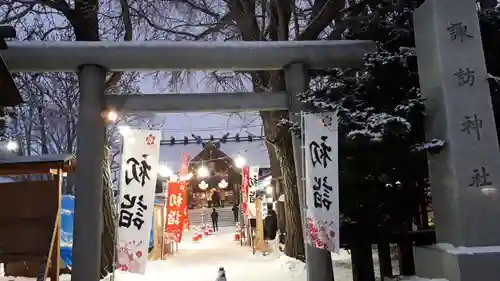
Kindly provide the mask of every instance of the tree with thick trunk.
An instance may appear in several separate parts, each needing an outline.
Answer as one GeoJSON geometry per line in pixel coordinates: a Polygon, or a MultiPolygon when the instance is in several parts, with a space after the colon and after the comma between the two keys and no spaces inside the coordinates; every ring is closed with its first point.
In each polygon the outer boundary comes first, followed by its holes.
{"type": "Polygon", "coordinates": [[[111,163],[110,156],[110,151],[106,146],[102,165],[103,171],[103,203],[102,207],[104,231],[103,231],[101,243],[101,277],[105,277],[108,273],[113,272],[115,244],[115,208],[113,208],[113,196],[111,172],[110,167],[111,163]]]}
{"type": "MultiPolygon", "coordinates": [[[[98,12],[99,12],[99,0],[76,0],[73,9],[65,0],[57,0],[55,1],[43,1],[44,4],[62,13],[69,22],[73,29],[76,41],[100,41],[98,12]]],[[[109,156],[109,150],[107,144],[104,149],[105,152],[103,164],[103,207],[102,205],[104,227],[101,248],[101,277],[105,277],[113,270],[115,239],[115,232],[114,213],[112,189],[112,182],[110,174],[110,168],[111,162],[109,156]]],[[[122,18],[124,24],[125,30],[124,40],[128,41],[132,40],[132,26],[129,11],[129,7],[126,0],[121,0],[122,18]]],[[[123,73],[117,72],[109,75],[106,85],[108,89],[115,87],[119,81],[123,73]]]]}
{"type": "MultiPolygon", "coordinates": [[[[346,6],[345,0],[315,0],[310,8],[310,14],[305,18],[299,19],[297,1],[287,0],[264,1],[246,0],[233,0],[228,2],[229,11],[228,16],[235,24],[243,41],[277,41],[300,40],[318,40],[322,32],[336,19],[342,16],[341,10],[346,6]],[[299,23],[302,19],[308,23],[302,30],[299,23]],[[290,34],[290,25],[294,26],[295,34],[290,34]],[[267,21],[259,18],[264,17],[267,21]],[[263,15],[258,15],[258,11],[263,15]]],[[[288,111],[277,111],[273,112],[260,112],[267,141],[275,148],[270,150],[280,162],[284,188],[286,227],[285,254],[294,258],[303,259],[305,252],[296,174],[292,143],[292,135],[287,127],[277,125],[284,119],[288,119],[288,111]]],[[[263,72],[252,73],[252,82],[254,91],[269,91],[274,92],[286,90],[283,71],[263,72]]]]}

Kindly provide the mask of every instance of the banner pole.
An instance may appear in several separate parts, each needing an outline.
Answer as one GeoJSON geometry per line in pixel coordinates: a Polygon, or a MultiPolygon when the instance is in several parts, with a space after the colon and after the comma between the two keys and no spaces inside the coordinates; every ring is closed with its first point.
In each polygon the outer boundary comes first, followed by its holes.
{"type": "MultiPolygon", "coordinates": [[[[119,175],[117,193],[115,199],[116,204],[114,220],[115,235],[114,236],[113,258],[112,265],[112,272],[110,280],[115,281],[116,263],[116,250],[118,241],[118,236],[119,232],[118,229],[118,224],[120,212],[121,184],[122,170],[120,166],[119,175]]],[[[122,164],[124,159],[123,155],[124,141],[124,137],[122,134],[122,140],[120,148],[120,164],[122,164]]]]}

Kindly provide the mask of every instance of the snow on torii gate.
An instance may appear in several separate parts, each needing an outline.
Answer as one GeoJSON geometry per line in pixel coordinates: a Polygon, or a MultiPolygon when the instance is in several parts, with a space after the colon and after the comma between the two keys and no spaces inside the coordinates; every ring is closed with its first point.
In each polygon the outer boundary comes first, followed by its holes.
{"type": "MultiPolygon", "coordinates": [[[[78,138],[77,158],[81,168],[76,170],[76,193],[72,281],[98,281],[100,273],[100,254],[102,226],[102,164],[105,140],[105,121],[102,113],[107,107],[127,112],[165,112],[289,110],[291,118],[296,119],[301,107],[295,95],[308,89],[307,69],[323,69],[337,67],[351,67],[359,65],[364,54],[375,50],[375,43],[367,41],[347,41],[291,41],[269,42],[182,42],[160,41],[132,42],[9,42],[8,49],[1,52],[11,72],[77,72],[79,77],[80,99],[77,132],[78,138]],[[285,69],[287,91],[275,93],[237,93],[142,95],[104,95],[106,71],[198,70],[223,69],[245,71],[285,69]]],[[[315,270],[308,270],[308,281],[329,281],[333,279],[331,261],[324,258],[324,251],[307,246],[306,253],[307,268],[314,266],[315,270]]],[[[294,138],[297,178],[302,179],[300,144],[298,139],[294,138]]],[[[298,180],[301,209],[304,203],[302,182],[298,180]]]]}

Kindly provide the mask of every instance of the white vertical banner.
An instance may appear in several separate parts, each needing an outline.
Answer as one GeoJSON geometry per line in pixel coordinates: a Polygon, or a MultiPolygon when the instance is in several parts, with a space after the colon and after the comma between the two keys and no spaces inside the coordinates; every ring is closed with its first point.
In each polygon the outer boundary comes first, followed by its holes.
{"type": "Polygon", "coordinates": [[[262,195],[261,194],[262,200],[262,208],[261,206],[262,212],[262,218],[264,219],[266,218],[268,214],[268,210],[267,206],[268,202],[268,198],[273,198],[272,193],[268,194],[267,189],[271,186],[272,180],[272,176],[268,176],[258,181],[257,189],[262,195]]]}
{"type": "Polygon", "coordinates": [[[140,274],[144,274],[148,257],[148,252],[150,233],[152,226],[155,195],[155,190],[159,163],[161,132],[154,130],[130,129],[124,135],[120,176],[120,189],[119,212],[117,230],[116,267],[118,270],[140,274]]]}
{"type": "Polygon", "coordinates": [[[261,211],[261,215],[264,220],[267,216],[268,214],[268,210],[267,203],[268,205],[267,199],[267,195],[264,195],[262,198],[261,211]]]}
{"type": "Polygon", "coordinates": [[[256,218],[256,195],[258,186],[259,170],[259,166],[250,166],[249,170],[249,174],[248,195],[248,210],[249,218],[256,218]]]}
{"type": "Polygon", "coordinates": [[[308,114],[304,115],[304,139],[305,153],[304,161],[305,165],[306,201],[306,242],[314,247],[337,253],[339,252],[339,203],[338,180],[338,121],[336,113],[328,113],[308,114]]]}

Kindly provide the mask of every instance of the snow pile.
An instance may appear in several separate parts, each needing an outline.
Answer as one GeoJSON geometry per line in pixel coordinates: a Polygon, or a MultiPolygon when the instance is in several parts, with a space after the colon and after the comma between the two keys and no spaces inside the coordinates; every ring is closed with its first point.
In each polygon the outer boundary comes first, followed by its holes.
{"type": "Polygon", "coordinates": [[[36,278],[19,277],[0,277],[0,280],[3,281],[34,281],[35,279],[36,278]]]}
{"type": "Polygon", "coordinates": [[[404,281],[448,281],[445,279],[428,279],[417,277],[407,277],[401,280],[404,281]]]}
{"type": "MultiPolygon", "coordinates": [[[[290,257],[283,254],[273,261],[273,265],[285,273],[287,272],[294,277],[294,280],[305,280],[306,276],[306,266],[304,262],[290,257]]],[[[352,267],[349,254],[345,250],[341,250],[339,254],[332,254],[332,261],[335,280],[342,281],[349,281],[353,280],[352,275],[352,267]]],[[[401,281],[448,281],[445,279],[427,279],[414,276],[410,277],[403,277],[399,276],[395,278],[386,280],[401,281]]],[[[378,258],[375,252],[373,258],[375,263],[374,266],[375,272],[379,273],[378,258]]],[[[393,268],[396,269],[398,265],[393,263],[393,268]]]]}
{"type": "Polygon", "coordinates": [[[290,257],[283,254],[280,257],[273,261],[273,264],[283,270],[291,272],[298,273],[298,275],[302,275],[304,274],[306,269],[305,264],[305,263],[299,260],[290,257]]]}
{"type": "MultiPolygon", "coordinates": [[[[17,277],[7,276],[6,277],[0,276],[0,281],[36,281],[36,278],[21,277],[17,277]]],[[[62,281],[70,281],[71,279],[71,275],[65,274],[61,275],[60,274],[59,280],[62,281]]],[[[47,281],[51,279],[49,278],[47,278],[47,281]]]]}
{"type": "Polygon", "coordinates": [[[141,275],[126,272],[120,271],[115,271],[115,275],[110,274],[101,280],[102,281],[114,281],[112,280],[119,281],[144,281],[149,280],[147,281],[161,280],[158,278],[151,278],[151,276],[141,275]]]}
{"type": "Polygon", "coordinates": [[[495,253],[500,252],[500,246],[491,246],[471,247],[461,246],[455,247],[454,245],[447,243],[439,243],[434,246],[437,247],[437,248],[452,254],[467,254],[469,255],[487,253],[495,253]]]}

